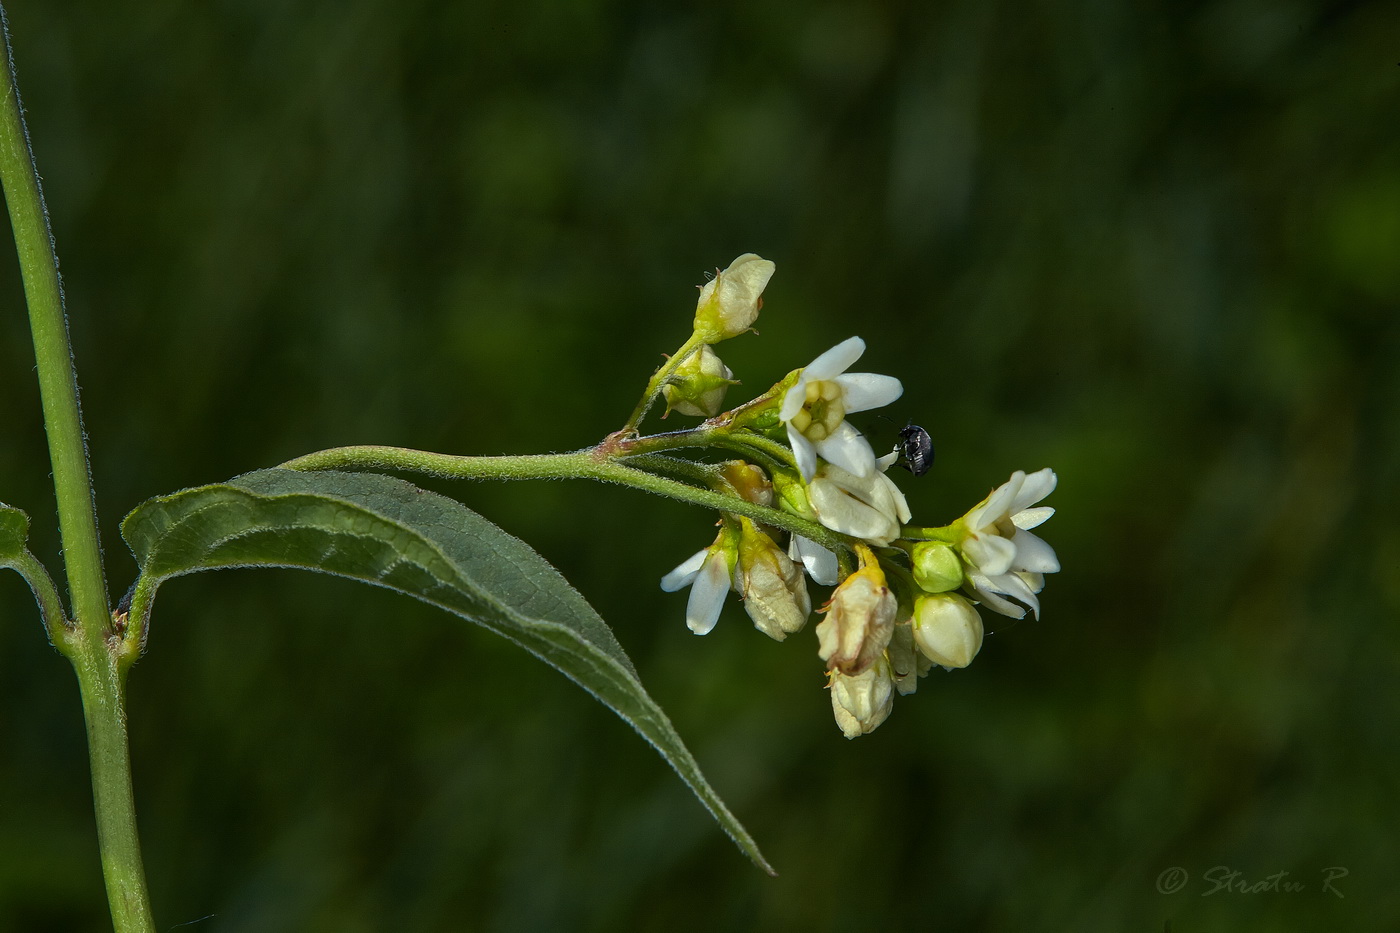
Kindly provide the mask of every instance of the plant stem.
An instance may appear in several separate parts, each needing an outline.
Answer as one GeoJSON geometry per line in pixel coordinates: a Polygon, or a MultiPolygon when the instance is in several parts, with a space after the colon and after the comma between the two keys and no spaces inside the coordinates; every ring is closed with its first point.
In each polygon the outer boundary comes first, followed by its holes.
{"type": "Polygon", "coordinates": [[[847,539],[814,522],[739,498],[652,474],[601,455],[599,447],[563,454],[488,457],[454,456],[396,447],[374,446],[350,446],[314,452],[281,464],[281,468],[297,470],[400,470],[451,479],[487,479],[508,480],[581,478],[616,483],[724,512],[744,515],[764,524],[791,531],[837,552],[850,546],[847,539]]]}
{"type": "Polygon", "coordinates": [[[682,363],[704,344],[704,340],[697,334],[693,333],[689,339],[653,374],[640,400],[623,428],[617,433],[624,436],[635,432],[637,427],[654,402],[657,394],[682,363]]]}
{"type": "Polygon", "coordinates": [[[26,549],[11,560],[0,561],[0,567],[8,567],[18,572],[28,584],[40,608],[43,621],[51,642],[56,645],[70,633],[61,600],[56,587],[46,568],[26,549]]]}
{"type": "Polygon", "coordinates": [[[71,659],[78,677],[87,727],[98,833],[106,886],[115,929],[120,933],[154,933],[137,838],[124,707],[123,677],[110,645],[111,617],[100,551],[94,497],[78,399],[78,392],[52,235],[17,91],[7,17],[0,6],[0,28],[4,34],[6,60],[0,78],[0,176],[13,227],[30,318],[46,431],[48,436],[63,554],[76,629],[55,644],[71,659]]]}
{"type": "Polygon", "coordinates": [[[906,526],[902,530],[901,538],[910,541],[928,541],[939,542],[950,545],[957,545],[965,534],[958,521],[947,526],[929,527],[906,526]]]}

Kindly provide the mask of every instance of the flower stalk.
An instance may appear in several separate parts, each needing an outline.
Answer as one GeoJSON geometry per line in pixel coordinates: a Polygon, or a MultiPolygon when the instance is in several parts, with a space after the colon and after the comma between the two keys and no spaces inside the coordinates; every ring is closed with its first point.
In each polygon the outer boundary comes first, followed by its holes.
{"type": "MultiPolygon", "coordinates": [[[[831,549],[844,548],[845,539],[815,522],[732,495],[700,488],[639,468],[648,463],[643,457],[622,458],[610,452],[606,441],[600,446],[562,454],[507,456],[457,456],[389,446],[346,446],[307,454],[281,464],[281,468],[299,470],[404,471],[448,479],[485,480],[584,479],[613,483],[721,511],[745,516],[766,524],[807,537],[831,549]],[[628,464],[640,460],[637,467],[628,464]]],[[[631,449],[645,449],[644,444],[631,449]]]]}

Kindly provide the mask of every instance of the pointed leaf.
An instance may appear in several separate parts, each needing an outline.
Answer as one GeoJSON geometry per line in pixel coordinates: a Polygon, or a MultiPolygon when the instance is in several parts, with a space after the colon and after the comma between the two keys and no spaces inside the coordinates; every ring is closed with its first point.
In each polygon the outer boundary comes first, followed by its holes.
{"type": "Polygon", "coordinates": [[[711,788],[664,713],[645,692],[632,665],[606,624],[576,590],[530,547],[457,502],[384,475],[272,469],[146,501],[123,521],[122,532],[141,567],[143,589],[182,574],[231,567],[269,566],[308,569],[360,580],[415,597],[503,635],[561,671],[613,710],[652,743],[739,846],[761,869],[773,873],[750,837],[711,788]]]}

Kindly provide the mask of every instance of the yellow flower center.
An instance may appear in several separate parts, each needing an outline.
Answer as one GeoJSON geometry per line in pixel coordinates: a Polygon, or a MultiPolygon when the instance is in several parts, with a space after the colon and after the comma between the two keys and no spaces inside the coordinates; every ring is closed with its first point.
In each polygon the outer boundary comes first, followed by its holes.
{"type": "Polygon", "coordinates": [[[842,388],[836,382],[829,380],[814,380],[806,384],[806,396],[803,408],[791,420],[791,424],[812,442],[819,442],[826,439],[844,421],[845,411],[842,388]]]}

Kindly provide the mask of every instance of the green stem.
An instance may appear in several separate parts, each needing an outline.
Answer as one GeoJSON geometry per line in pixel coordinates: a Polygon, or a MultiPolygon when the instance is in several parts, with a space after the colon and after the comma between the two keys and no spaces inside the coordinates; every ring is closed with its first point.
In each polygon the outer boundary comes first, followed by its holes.
{"type": "Polygon", "coordinates": [[[281,464],[284,469],[303,470],[406,471],[450,479],[526,480],[531,479],[589,479],[623,485],[720,511],[748,516],[762,523],[799,534],[836,552],[850,546],[847,539],[816,523],[730,495],[699,488],[647,472],[609,458],[592,448],[564,454],[487,457],[455,456],[395,447],[375,446],[351,446],[318,451],[281,464]]]}
{"type": "Polygon", "coordinates": [[[0,568],[8,567],[17,571],[27,582],[40,608],[44,623],[51,642],[56,645],[67,641],[71,631],[68,625],[62,603],[53,580],[42,563],[26,549],[12,559],[0,562],[0,568]]]}
{"type": "Polygon", "coordinates": [[[640,400],[625,425],[617,434],[623,436],[635,433],[637,427],[654,402],[657,395],[666,382],[687,359],[706,342],[697,334],[693,333],[689,339],[653,374],[640,400]]]}
{"type": "Polygon", "coordinates": [[[0,75],[0,176],[13,228],[31,324],[46,431],[48,437],[63,552],[75,627],[73,634],[55,643],[73,662],[79,681],[88,733],[96,818],[104,875],[114,925],[118,933],[154,933],[139,849],[131,785],[122,675],[110,643],[111,618],[101,557],[93,492],[53,239],[16,87],[7,16],[0,7],[0,28],[4,34],[6,61],[0,75]]]}
{"type": "Polygon", "coordinates": [[[932,527],[904,526],[901,533],[901,539],[911,541],[931,541],[954,545],[960,542],[965,535],[964,529],[961,528],[961,521],[946,526],[932,527]]]}

